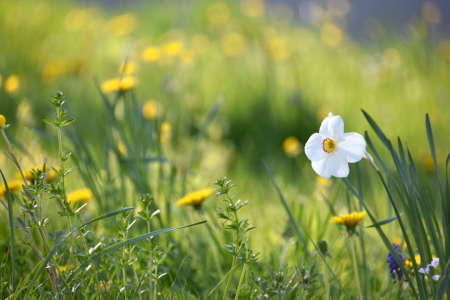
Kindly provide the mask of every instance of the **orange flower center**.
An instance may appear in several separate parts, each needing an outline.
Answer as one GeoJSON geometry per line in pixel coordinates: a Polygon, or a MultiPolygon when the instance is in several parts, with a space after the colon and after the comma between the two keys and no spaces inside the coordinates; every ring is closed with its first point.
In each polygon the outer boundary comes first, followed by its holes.
{"type": "Polygon", "coordinates": [[[328,153],[330,153],[336,150],[336,142],[329,138],[327,138],[323,140],[323,150],[328,153]]]}

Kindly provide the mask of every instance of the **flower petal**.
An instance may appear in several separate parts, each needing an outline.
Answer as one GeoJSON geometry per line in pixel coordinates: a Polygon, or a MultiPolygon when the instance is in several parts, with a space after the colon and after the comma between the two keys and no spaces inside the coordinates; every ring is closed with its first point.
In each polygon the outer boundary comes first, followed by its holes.
{"type": "Polygon", "coordinates": [[[347,162],[344,157],[337,152],[336,151],[328,155],[328,157],[326,161],[326,168],[331,174],[332,175],[336,177],[347,177],[349,173],[349,167],[347,162]]]}
{"type": "Polygon", "coordinates": [[[306,143],[305,148],[305,153],[307,156],[311,161],[317,161],[323,159],[323,154],[325,153],[323,150],[323,141],[326,137],[319,133],[314,133],[308,140],[306,143]]]}
{"type": "Polygon", "coordinates": [[[330,134],[330,138],[335,141],[341,141],[342,137],[344,134],[344,123],[343,119],[339,116],[331,116],[333,117],[329,117],[328,125],[328,129],[330,134]]]}
{"type": "Polygon", "coordinates": [[[437,268],[439,264],[439,258],[434,258],[430,265],[430,266],[434,266],[432,267],[437,268]]]}
{"type": "Polygon", "coordinates": [[[424,269],[425,268],[421,268],[417,271],[420,273],[425,274],[426,273],[424,269]]]}
{"type": "Polygon", "coordinates": [[[337,144],[337,149],[346,160],[348,162],[352,163],[356,162],[360,160],[364,157],[366,150],[366,143],[364,139],[360,134],[352,132],[353,133],[347,133],[343,134],[343,140],[337,144]]]}
{"type": "Polygon", "coordinates": [[[320,131],[318,132],[326,137],[330,137],[329,126],[329,121],[331,117],[335,117],[334,116],[330,111],[328,118],[327,116],[322,122],[319,130],[320,131]]]}
{"type": "Polygon", "coordinates": [[[432,279],[436,281],[438,281],[440,277],[440,275],[435,275],[431,277],[433,278],[432,279]]]}
{"type": "Polygon", "coordinates": [[[329,155],[326,155],[322,160],[314,161],[312,161],[312,167],[316,173],[326,179],[328,179],[330,178],[332,174],[330,172],[326,167],[326,163],[328,158],[329,158],[329,155]]]}

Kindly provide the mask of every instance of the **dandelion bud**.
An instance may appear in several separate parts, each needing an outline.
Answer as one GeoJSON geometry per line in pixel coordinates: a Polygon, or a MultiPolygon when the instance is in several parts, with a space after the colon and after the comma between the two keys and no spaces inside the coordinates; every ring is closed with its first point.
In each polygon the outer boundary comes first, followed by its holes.
{"type": "Polygon", "coordinates": [[[322,254],[324,254],[328,252],[328,246],[326,241],[323,240],[319,242],[319,249],[322,254]]]}
{"type": "Polygon", "coordinates": [[[6,117],[5,119],[4,115],[0,115],[0,128],[4,127],[6,123],[6,117]]]}

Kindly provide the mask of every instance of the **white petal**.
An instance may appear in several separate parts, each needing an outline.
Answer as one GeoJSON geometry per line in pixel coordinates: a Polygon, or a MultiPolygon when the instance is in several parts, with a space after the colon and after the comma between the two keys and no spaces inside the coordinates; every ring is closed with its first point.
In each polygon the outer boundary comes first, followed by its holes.
{"type": "Polygon", "coordinates": [[[321,124],[319,131],[319,133],[326,137],[330,138],[329,125],[329,121],[332,116],[333,118],[333,114],[331,113],[329,113],[329,116],[324,119],[321,124]]]}
{"type": "Polygon", "coordinates": [[[349,173],[349,169],[347,161],[337,152],[336,151],[328,155],[326,162],[326,168],[333,176],[342,178],[343,177],[347,177],[349,173]]]}
{"type": "Polygon", "coordinates": [[[313,161],[317,161],[323,158],[322,156],[324,152],[323,149],[323,141],[326,137],[318,133],[314,133],[308,140],[306,143],[305,148],[305,153],[310,160],[313,161]]]}
{"type": "Polygon", "coordinates": [[[325,179],[329,179],[331,177],[331,173],[327,170],[326,166],[326,162],[328,158],[328,154],[324,159],[316,161],[312,161],[312,167],[317,174],[325,178],[325,179]]]}
{"type": "Polygon", "coordinates": [[[434,258],[433,261],[432,261],[430,266],[434,266],[432,267],[437,268],[439,264],[439,258],[434,258]]]}
{"type": "Polygon", "coordinates": [[[341,142],[337,143],[337,149],[340,153],[345,158],[347,162],[353,163],[358,161],[362,159],[366,152],[366,143],[364,139],[360,134],[352,132],[353,133],[345,133],[341,142]]]}
{"type": "Polygon", "coordinates": [[[440,275],[435,275],[431,277],[433,278],[432,279],[436,281],[438,281],[440,277],[440,275]]]}
{"type": "Polygon", "coordinates": [[[344,122],[340,116],[331,116],[333,117],[329,117],[328,126],[328,130],[330,134],[330,137],[332,140],[339,141],[341,140],[343,135],[344,135],[344,122]]]}

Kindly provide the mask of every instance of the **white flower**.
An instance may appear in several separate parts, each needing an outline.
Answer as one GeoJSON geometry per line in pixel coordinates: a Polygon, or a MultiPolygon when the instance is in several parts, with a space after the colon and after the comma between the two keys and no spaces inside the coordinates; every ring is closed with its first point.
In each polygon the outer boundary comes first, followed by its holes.
{"type": "Polygon", "coordinates": [[[432,262],[427,266],[434,266],[432,267],[437,268],[439,264],[439,258],[434,258],[432,262]]]}
{"type": "Polygon", "coordinates": [[[312,167],[317,174],[327,179],[332,176],[339,177],[347,177],[349,173],[349,168],[348,163],[352,163],[357,162],[363,158],[366,153],[366,143],[362,135],[353,132],[349,133],[344,133],[344,122],[340,116],[334,116],[331,112],[328,117],[323,120],[320,128],[319,133],[315,133],[310,137],[305,146],[305,152],[307,156],[312,162],[312,167]]]}
{"type": "MultiPolygon", "coordinates": [[[[430,264],[428,264],[426,268],[421,268],[417,271],[420,273],[424,274],[428,274],[430,270],[430,267],[437,268],[439,264],[439,258],[434,258],[430,264]]],[[[433,275],[432,278],[433,280],[437,281],[439,280],[441,275],[433,275]]]]}

